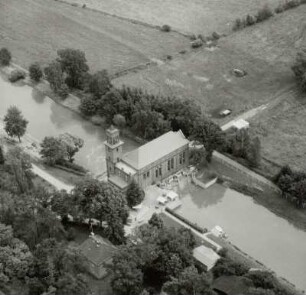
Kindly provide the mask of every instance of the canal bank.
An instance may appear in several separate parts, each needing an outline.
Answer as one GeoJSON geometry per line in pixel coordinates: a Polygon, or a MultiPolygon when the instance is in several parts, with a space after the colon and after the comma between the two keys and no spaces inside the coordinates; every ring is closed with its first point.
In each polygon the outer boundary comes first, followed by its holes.
{"type": "MultiPolygon", "coordinates": [[[[106,136],[104,128],[93,124],[76,113],[56,102],[52,99],[36,89],[24,84],[12,84],[8,82],[2,77],[0,77],[0,117],[4,117],[9,107],[13,105],[17,106],[28,121],[27,132],[36,142],[41,142],[45,136],[58,136],[63,133],[68,133],[84,139],[84,147],[75,155],[75,162],[87,169],[95,176],[100,175],[106,172],[105,153],[104,141],[106,140],[106,136]]],[[[125,143],[124,148],[125,153],[134,149],[140,145],[132,140],[123,136],[122,138],[125,143]]]]}
{"type": "Polygon", "coordinates": [[[192,222],[206,228],[211,229],[217,225],[221,226],[228,236],[231,243],[265,265],[279,276],[284,278],[295,285],[299,289],[306,290],[305,272],[306,264],[306,232],[297,228],[286,220],[276,215],[264,207],[256,203],[252,197],[242,194],[219,184],[216,184],[205,190],[195,186],[189,180],[181,181],[176,189],[181,198],[182,206],[176,212],[192,222]]]}

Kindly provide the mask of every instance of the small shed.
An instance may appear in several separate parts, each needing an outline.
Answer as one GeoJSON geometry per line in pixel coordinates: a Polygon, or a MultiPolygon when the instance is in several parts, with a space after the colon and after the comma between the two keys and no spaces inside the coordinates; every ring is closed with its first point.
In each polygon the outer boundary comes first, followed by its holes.
{"type": "Polygon", "coordinates": [[[88,239],[83,242],[79,247],[80,252],[83,254],[87,261],[86,265],[87,269],[92,275],[98,279],[104,278],[108,273],[106,267],[105,269],[105,264],[111,263],[113,255],[117,252],[117,248],[109,242],[105,240],[99,235],[90,235],[88,239]]]}
{"type": "Polygon", "coordinates": [[[249,122],[248,122],[243,119],[240,119],[236,120],[234,123],[233,121],[232,127],[236,129],[237,130],[248,129],[249,127],[249,122]]]}
{"type": "Polygon", "coordinates": [[[168,200],[173,201],[178,199],[178,194],[177,193],[173,191],[169,191],[167,194],[167,199],[170,199],[168,200]]]}
{"type": "Polygon", "coordinates": [[[163,197],[164,196],[160,196],[157,198],[157,202],[162,205],[165,205],[167,202],[167,198],[163,197]]]}
{"type": "Polygon", "coordinates": [[[217,262],[220,258],[220,257],[216,252],[209,248],[203,245],[201,245],[193,250],[193,256],[195,260],[196,260],[203,265],[206,269],[206,271],[208,271],[214,267],[217,262]]]}

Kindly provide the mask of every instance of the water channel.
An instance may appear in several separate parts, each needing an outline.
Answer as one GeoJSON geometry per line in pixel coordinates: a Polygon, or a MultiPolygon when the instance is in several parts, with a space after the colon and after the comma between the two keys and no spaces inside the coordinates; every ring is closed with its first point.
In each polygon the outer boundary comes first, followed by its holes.
{"type": "Polygon", "coordinates": [[[264,207],[254,202],[253,198],[216,184],[205,190],[188,183],[181,183],[179,191],[183,205],[176,211],[191,221],[209,229],[217,225],[221,226],[228,235],[230,241],[241,249],[273,270],[280,276],[284,277],[302,290],[306,290],[306,232],[298,229],[287,221],[271,212],[264,207]]]}
{"type": "MultiPolygon", "coordinates": [[[[56,103],[51,99],[31,87],[14,85],[5,81],[0,76],[0,117],[4,117],[9,107],[13,105],[17,106],[28,121],[27,131],[31,137],[40,142],[46,136],[57,136],[60,134],[68,132],[72,135],[80,137],[84,140],[84,147],[77,153],[75,158],[76,162],[84,167],[94,174],[97,175],[104,173],[106,169],[104,142],[106,138],[105,132],[103,128],[92,124],[91,122],[85,120],[79,115],[56,103]]],[[[134,142],[127,138],[122,138],[125,143],[124,148],[125,153],[139,146],[134,142]]]]}
{"type": "MultiPolygon", "coordinates": [[[[244,251],[265,264],[265,265],[306,291],[306,232],[299,230],[284,219],[280,218],[263,207],[257,204],[249,197],[217,185],[205,190],[201,189],[189,184],[185,184],[180,189],[183,205],[179,211],[182,215],[204,227],[211,228],[217,225],[221,226],[229,236],[231,241],[244,251]]],[[[4,116],[9,106],[16,105],[22,112],[24,116],[29,122],[27,130],[31,136],[40,141],[46,136],[55,136],[67,132],[83,139],[85,144],[76,157],[76,162],[85,167],[95,174],[102,174],[105,170],[105,151],[104,147],[105,131],[100,127],[93,125],[79,116],[28,86],[13,85],[5,81],[0,76],[0,117],[4,116]]],[[[128,151],[133,149],[138,145],[127,138],[122,138],[125,142],[124,150],[128,151]]]]}

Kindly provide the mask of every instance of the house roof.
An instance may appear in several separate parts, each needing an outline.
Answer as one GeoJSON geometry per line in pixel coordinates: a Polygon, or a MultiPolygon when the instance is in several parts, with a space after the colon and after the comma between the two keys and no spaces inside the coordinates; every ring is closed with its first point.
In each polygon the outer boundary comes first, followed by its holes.
{"type": "Polygon", "coordinates": [[[86,258],[91,262],[97,266],[103,265],[101,264],[106,261],[110,260],[117,250],[117,248],[105,240],[100,236],[98,235],[93,235],[95,236],[91,236],[81,244],[79,248],[86,258]]]}
{"type": "Polygon", "coordinates": [[[249,290],[249,288],[253,287],[253,284],[251,280],[247,278],[243,277],[235,276],[223,276],[218,278],[213,282],[212,287],[215,290],[220,291],[225,294],[230,295],[236,295],[245,294],[245,292],[249,290]]]}
{"type": "Polygon", "coordinates": [[[201,245],[193,250],[193,257],[198,261],[207,267],[208,270],[210,270],[216,263],[220,258],[220,256],[215,252],[211,249],[203,245],[201,245]]]}
{"type": "Polygon", "coordinates": [[[117,162],[115,166],[120,170],[121,170],[127,174],[130,175],[135,175],[137,171],[128,165],[121,161],[119,162],[117,162]]]}
{"type": "Polygon", "coordinates": [[[188,144],[189,142],[184,135],[181,130],[176,132],[170,131],[161,136],[134,150],[128,153],[123,156],[122,160],[132,167],[137,170],[141,169],[154,162],[160,159],[174,151],[188,144]]]}

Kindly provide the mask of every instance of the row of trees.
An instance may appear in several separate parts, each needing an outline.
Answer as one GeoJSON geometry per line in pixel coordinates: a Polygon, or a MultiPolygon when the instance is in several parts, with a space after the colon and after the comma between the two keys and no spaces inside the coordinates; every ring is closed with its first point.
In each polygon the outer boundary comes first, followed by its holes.
{"type": "Polygon", "coordinates": [[[289,166],[285,166],[281,168],[279,173],[275,176],[274,180],[281,190],[284,197],[290,201],[294,203],[299,207],[305,207],[306,203],[306,172],[301,172],[293,171],[289,166]]]}

